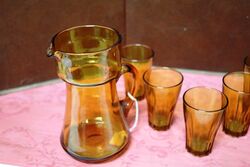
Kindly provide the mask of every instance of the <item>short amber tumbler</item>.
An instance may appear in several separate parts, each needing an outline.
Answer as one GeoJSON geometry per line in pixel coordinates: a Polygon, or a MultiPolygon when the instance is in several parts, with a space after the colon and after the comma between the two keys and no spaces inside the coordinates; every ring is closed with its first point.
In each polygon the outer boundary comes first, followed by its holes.
{"type": "Polygon", "coordinates": [[[188,90],[184,93],[183,100],[184,113],[186,132],[186,147],[187,151],[195,155],[202,156],[207,155],[211,152],[215,137],[219,127],[222,121],[224,110],[226,109],[228,102],[227,97],[221,92],[217,90],[212,88],[200,87],[195,87],[188,90]]]}
{"type": "Polygon", "coordinates": [[[183,77],[181,73],[173,69],[166,67],[157,67],[149,70],[144,73],[143,77],[145,85],[145,93],[147,102],[148,112],[148,118],[149,124],[153,129],[158,130],[167,130],[170,126],[172,121],[174,109],[180,92],[183,80],[183,77]]]}
{"type": "Polygon", "coordinates": [[[223,127],[224,132],[229,135],[239,137],[239,136],[243,136],[247,133],[250,123],[250,73],[246,72],[233,72],[226,74],[223,78],[223,92],[227,95],[229,102],[228,108],[227,109],[225,113],[225,117],[223,127]]]}
{"type": "MultiPolygon", "coordinates": [[[[145,93],[143,79],[143,75],[147,70],[151,69],[152,64],[153,62],[154,52],[149,46],[141,44],[127,44],[129,45],[125,45],[122,49],[122,62],[126,64],[130,64],[134,66],[136,68],[137,72],[137,76],[135,88],[135,96],[137,100],[143,100],[145,97],[145,93]]],[[[124,75],[124,80],[126,91],[127,92],[131,91],[132,85],[133,87],[133,78],[132,74],[128,73],[127,73],[125,74],[124,75]]]]}

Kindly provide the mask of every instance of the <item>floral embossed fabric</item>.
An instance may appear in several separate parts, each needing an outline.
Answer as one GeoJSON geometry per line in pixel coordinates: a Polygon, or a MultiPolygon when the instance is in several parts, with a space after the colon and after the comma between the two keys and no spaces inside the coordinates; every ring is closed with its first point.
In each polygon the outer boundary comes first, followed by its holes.
{"type": "MultiPolygon", "coordinates": [[[[70,157],[62,148],[60,144],[59,138],[63,122],[65,107],[65,86],[63,82],[58,83],[22,91],[6,95],[0,96],[0,163],[21,166],[31,166],[80,167],[92,165],[80,162],[70,157]]],[[[245,137],[234,138],[223,133],[221,126],[216,136],[214,146],[211,154],[205,157],[196,157],[186,151],[185,146],[185,131],[182,105],[182,98],[183,92],[189,88],[196,86],[207,86],[216,88],[221,90],[222,84],[222,76],[217,75],[197,74],[187,73],[184,74],[184,80],[180,96],[174,112],[174,120],[169,130],[165,131],[156,131],[149,127],[147,117],[147,108],[145,100],[139,102],[140,110],[140,114],[138,126],[131,134],[130,142],[127,150],[122,153],[119,157],[102,163],[94,164],[96,166],[111,166],[128,167],[132,166],[155,167],[159,166],[168,167],[226,167],[245,167],[250,166],[250,131],[245,137]]],[[[121,96],[124,94],[123,81],[119,80],[117,87],[118,91],[121,96]]],[[[133,124],[134,109],[132,109],[127,120],[133,124]]]]}

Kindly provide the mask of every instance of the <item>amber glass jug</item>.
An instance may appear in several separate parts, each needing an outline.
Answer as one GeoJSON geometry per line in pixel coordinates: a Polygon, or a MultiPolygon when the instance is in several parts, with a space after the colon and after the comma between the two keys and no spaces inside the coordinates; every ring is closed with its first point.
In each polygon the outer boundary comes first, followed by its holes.
{"type": "Polygon", "coordinates": [[[116,30],[107,27],[95,25],[85,25],[67,29],[56,34],[53,38],[50,46],[47,51],[47,55],[55,57],[58,64],[58,76],[65,81],[67,90],[66,110],[63,128],[61,135],[61,144],[65,151],[78,160],[94,162],[106,159],[118,153],[125,147],[128,142],[129,136],[129,132],[135,128],[138,118],[138,104],[135,98],[133,98],[135,87],[132,88],[131,93],[127,92],[127,96],[124,100],[119,100],[117,92],[116,83],[120,76],[124,73],[128,72],[132,73],[134,77],[134,81],[136,81],[137,72],[133,66],[128,64],[121,64],[120,51],[121,36],[116,30]],[[134,101],[136,102],[136,114],[133,126],[130,129],[125,119],[134,101]]]}

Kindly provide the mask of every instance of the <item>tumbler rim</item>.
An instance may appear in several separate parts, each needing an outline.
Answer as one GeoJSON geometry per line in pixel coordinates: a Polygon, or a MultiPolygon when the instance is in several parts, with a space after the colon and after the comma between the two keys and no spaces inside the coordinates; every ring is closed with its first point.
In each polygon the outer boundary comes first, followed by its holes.
{"type": "Polygon", "coordinates": [[[225,78],[230,75],[240,74],[240,75],[244,74],[242,75],[246,74],[250,76],[250,73],[248,72],[241,71],[238,71],[234,72],[229,72],[223,76],[222,82],[223,80],[223,85],[227,87],[229,89],[240,94],[243,94],[250,95],[250,92],[248,92],[240,91],[231,87],[227,84],[225,82],[225,78]]]}
{"type": "Polygon", "coordinates": [[[228,104],[228,99],[226,95],[221,91],[218,90],[214,88],[203,86],[198,86],[194,87],[187,89],[183,95],[183,101],[184,105],[186,105],[191,108],[198,111],[213,113],[214,112],[220,112],[227,108],[228,104]],[[225,102],[226,102],[224,106],[220,107],[220,109],[212,110],[206,110],[194,107],[192,105],[188,104],[188,103],[185,99],[185,97],[186,93],[187,93],[193,89],[197,89],[198,88],[202,88],[209,89],[215,91],[219,93],[224,96],[225,102]]]}
{"type": "Polygon", "coordinates": [[[176,87],[182,84],[184,79],[184,77],[181,72],[178,71],[172,68],[168,67],[154,67],[144,72],[143,77],[144,82],[148,85],[152,87],[161,89],[172,88],[176,87]],[[157,69],[168,70],[170,70],[178,73],[181,77],[180,81],[176,84],[169,86],[159,86],[152,84],[145,78],[147,73],[150,71],[157,70],[157,69]]]}
{"type": "Polygon", "coordinates": [[[149,46],[145,44],[135,43],[131,43],[133,44],[128,44],[123,46],[121,51],[121,55],[122,59],[132,62],[142,62],[153,58],[154,56],[155,58],[155,53],[153,49],[149,46]],[[128,58],[128,57],[123,55],[123,50],[129,47],[136,47],[134,46],[139,47],[143,47],[151,51],[151,55],[147,58],[145,58],[141,60],[136,59],[132,58],[128,58]]]}

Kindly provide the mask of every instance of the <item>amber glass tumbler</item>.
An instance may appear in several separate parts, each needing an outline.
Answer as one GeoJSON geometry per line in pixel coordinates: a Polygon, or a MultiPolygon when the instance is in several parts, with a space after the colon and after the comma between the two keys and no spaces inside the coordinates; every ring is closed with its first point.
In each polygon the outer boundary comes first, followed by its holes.
{"type": "MultiPolygon", "coordinates": [[[[145,97],[144,85],[143,80],[143,76],[144,72],[151,68],[153,60],[154,54],[154,52],[149,46],[141,44],[131,44],[124,46],[122,49],[122,62],[126,64],[130,64],[134,66],[136,69],[138,73],[138,76],[136,82],[135,89],[135,96],[137,100],[143,100],[145,97]]],[[[126,92],[129,92],[131,89],[133,85],[133,78],[132,74],[128,73],[126,74],[124,74],[124,80],[125,84],[126,92]]]]}
{"type": "Polygon", "coordinates": [[[244,136],[247,132],[249,127],[250,121],[250,73],[246,72],[234,72],[226,74],[223,78],[223,92],[227,95],[229,102],[229,104],[225,114],[223,129],[225,133],[235,137],[244,136]]]}
{"type": "Polygon", "coordinates": [[[226,108],[228,103],[227,98],[223,93],[215,89],[203,87],[195,87],[188,90],[184,93],[183,99],[184,113],[186,132],[186,147],[187,151],[195,155],[202,156],[207,155],[211,152],[215,137],[222,120],[224,111],[226,108]]]}
{"type": "Polygon", "coordinates": [[[148,111],[148,118],[149,124],[153,129],[158,130],[167,130],[170,126],[172,121],[174,109],[180,92],[183,80],[183,77],[181,73],[173,69],[165,67],[157,67],[149,70],[144,73],[143,80],[144,78],[146,96],[148,111]]]}

